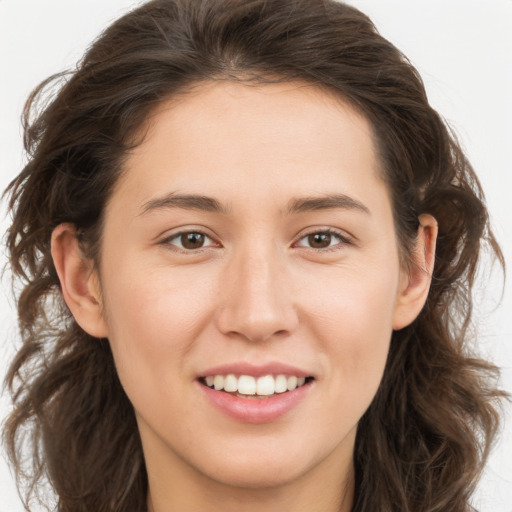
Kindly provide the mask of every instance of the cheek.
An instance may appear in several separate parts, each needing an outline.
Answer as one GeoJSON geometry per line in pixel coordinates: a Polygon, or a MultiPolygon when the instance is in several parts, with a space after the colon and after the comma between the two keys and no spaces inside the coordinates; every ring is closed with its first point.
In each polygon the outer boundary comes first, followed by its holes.
{"type": "Polygon", "coordinates": [[[214,304],[211,290],[214,284],[205,279],[191,279],[187,273],[174,273],[170,277],[168,269],[153,269],[133,265],[122,268],[118,267],[104,281],[109,338],[120,378],[128,394],[134,399],[133,393],[142,393],[141,384],[148,387],[155,386],[154,394],[158,389],[168,389],[174,376],[186,372],[187,368],[183,363],[211,314],[211,309],[214,304]]]}
{"type": "Polygon", "coordinates": [[[355,271],[343,273],[343,278],[332,278],[324,281],[325,285],[315,294],[310,295],[308,310],[317,312],[310,319],[314,337],[320,340],[320,348],[324,366],[329,368],[337,383],[331,392],[336,393],[340,388],[344,396],[340,399],[350,402],[352,408],[362,408],[361,415],[370,403],[380,384],[387,358],[392,331],[393,316],[398,284],[399,273],[390,269],[399,267],[387,267],[389,272],[381,272],[379,264],[371,272],[372,266],[367,266],[368,271],[363,273],[355,271]]]}

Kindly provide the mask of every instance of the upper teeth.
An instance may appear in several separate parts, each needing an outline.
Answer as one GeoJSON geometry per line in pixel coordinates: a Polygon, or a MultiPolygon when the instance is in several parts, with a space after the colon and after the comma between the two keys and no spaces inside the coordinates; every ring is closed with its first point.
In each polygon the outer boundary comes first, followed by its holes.
{"type": "Polygon", "coordinates": [[[205,379],[208,386],[212,387],[216,390],[223,390],[227,392],[235,392],[246,395],[271,395],[275,393],[281,393],[293,390],[301,386],[305,383],[305,377],[279,375],[275,376],[271,375],[262,376],[257,378],[249,375],[241,375],[237,377],[232,373],[227,375],[221,375],[207,376],[205,379]]]}

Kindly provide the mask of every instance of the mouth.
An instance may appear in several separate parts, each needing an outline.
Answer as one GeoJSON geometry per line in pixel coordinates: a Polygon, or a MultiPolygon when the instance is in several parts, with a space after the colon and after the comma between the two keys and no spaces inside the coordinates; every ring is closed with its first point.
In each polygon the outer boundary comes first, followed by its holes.
{"type": "Polygon", "coordinates": [[[315,379],[311,376],[306,377],[300,376],[279,374],[275,375],[270,374],[261,376],[225,374],[203,376],[198,379],[201,384],[213,390],[229,394],[240,398],[253,399],[266,399],[286,394],[299,388],[306,386],[315,379]]]}

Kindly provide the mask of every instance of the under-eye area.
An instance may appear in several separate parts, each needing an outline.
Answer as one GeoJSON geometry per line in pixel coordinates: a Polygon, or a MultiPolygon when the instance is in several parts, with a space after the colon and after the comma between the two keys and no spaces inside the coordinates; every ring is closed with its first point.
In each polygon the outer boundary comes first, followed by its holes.
{"type": "Polygon", "coordinates": [[[306,386],[314,380],[313,376],[304,377],[280,374],[278,375],[267,375],[256,377],[249,375],[242,375],[229,374],[225,375],[210,375],[199,379],[200,383],[214,390],[228,393],[245,398],[266,398],[289,392],[301,387],[306,386]]]}

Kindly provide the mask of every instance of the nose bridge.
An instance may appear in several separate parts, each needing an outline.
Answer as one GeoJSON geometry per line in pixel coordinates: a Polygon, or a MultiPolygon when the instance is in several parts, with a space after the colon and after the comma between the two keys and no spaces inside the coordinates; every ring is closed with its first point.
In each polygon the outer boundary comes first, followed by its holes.
{"type": "Polygon", "coordinates": [[[251,341],[263,341],[275,334],[281,334],[292,331],[295,327],[297,320],[296,314],[289,286],[286,286],[286,263],[283,256],[271,241],[264,244],[252,244],[235,252],[226,268],[221,285],[223,296],[219,313],[219,329],[226,334],[237,334],[251,341]]]}

